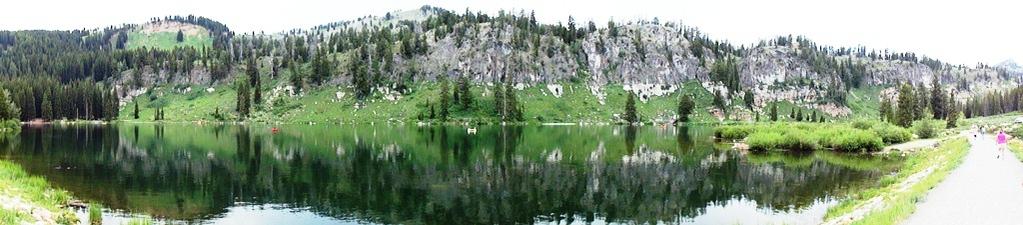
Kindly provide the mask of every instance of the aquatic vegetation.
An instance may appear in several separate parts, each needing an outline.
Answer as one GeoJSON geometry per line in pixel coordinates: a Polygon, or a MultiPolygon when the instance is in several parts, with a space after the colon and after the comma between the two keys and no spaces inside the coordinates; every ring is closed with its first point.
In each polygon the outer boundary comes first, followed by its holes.
{"type": "Polygon", "coordinates": [[[759,151],[776,149],[785,150],[804,151],[826,149],[847,152],[871,152],[880,150],[885,146],[886,135],[892,143],[908,141],[911,136],[905,129],[897,128],[888,124],[880,125],[867,122],[857,122],[853,123],[767,123],[732,125],[721,126],[715,129],[715,135],[720,138],[733,139],[745,139],[751,150],[759,151]]]}
{"type": "Polygon", "coordinates": [[[102,206],[99,204],[95,203],[91,203],[88,205],[88,209],[89,223],[93,225],[97,225],[102,224],[102,206]]]}

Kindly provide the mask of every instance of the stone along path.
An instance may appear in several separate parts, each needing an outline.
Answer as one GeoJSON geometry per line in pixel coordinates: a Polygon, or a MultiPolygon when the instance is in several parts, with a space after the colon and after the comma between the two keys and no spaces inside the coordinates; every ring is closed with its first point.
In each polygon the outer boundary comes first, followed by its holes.
{"type": "Polygon", "coordinates": [[[925,198],[917,207],[916,212],[903,224],[1023,224],[1023,163],[1010,151],[1006,149],[1001,158],[996,158],[998,150],[991,135],[986,135],[982,138],[971,138],[971,148],[961,165],[950,173],[943,181],[927,194],[925,198]]]}

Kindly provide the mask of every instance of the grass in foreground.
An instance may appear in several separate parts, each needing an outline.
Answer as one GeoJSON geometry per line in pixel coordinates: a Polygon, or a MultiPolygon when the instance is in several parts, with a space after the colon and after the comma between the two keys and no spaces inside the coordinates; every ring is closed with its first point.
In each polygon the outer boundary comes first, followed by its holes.
{"type": "Polygon", "coordinates": [[[1008,143],[1008,147],[1015,155],[1019,160],[1023,161],[1023,141],[1022,141],[1018,139],[1014,139],[1008,143]]]}
{"type": "Polygon", "coordinates": [[[961,137],[942,142],[939,147],[918,152],[907,157],[899,173],[883,177],[880,181],[880,186],[859,192],[846,200],[829,209],[825,216],[825,220],[851,213],[858,206],[863,204],[875,197],[882,196],[884,205],[881,209],[874,209],[863,218],[853,222],[852,224],[896,224],[905,219],[915,211],[917,203],[925,196],[927,192],[938,184],[955,168],[961,163],[969,148],[969,144],[966,138],[961,137]],[[914,174],[921,172],[931,167],[935,168],[933,172],[906,189],[901,190],[901,184],[914,174]]]}
{"type": "MultiPolygon", "coordinates": [[[[56,222],[62,224],[77,224],[77,218],[70,210],[61,207],[68,203],[72,198],[68,192],[51,187],[43,178],[28,175],[21,167],[11,162],[0,160],[0,196],[7,198],[16,198],[28,204],[46,209],[54,213],[56,222]]],[[[12,221],[21,221],[34,222],[28,212],[18,212],[10,210],[0,210],[0,221],[4,224],[17,224],[15,223],[6,223],[12,221]]],[[[1,204],[14,204],[9,202],[0,203],[1,204]]]]}

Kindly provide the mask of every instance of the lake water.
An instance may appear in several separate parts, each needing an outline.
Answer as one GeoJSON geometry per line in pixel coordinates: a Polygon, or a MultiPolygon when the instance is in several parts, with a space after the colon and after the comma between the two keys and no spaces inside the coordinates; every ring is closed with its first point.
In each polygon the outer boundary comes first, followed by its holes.
{"type": "Polygon", "coordinates": [[[22,165],[30,174],[38,175],[86,202],[98,202],[107,207],[103,223],[118,224],[128,218],[144,214],[170,223],[232,224],[613,224],[617,223],[750,224],[778,223],[795,224],[816,224],[829,207],[848,194],[877,184],[879,178],[896,170],[900,159],[845,155],[826,152],[799,154],[774,153],[746,154],[712,140],[712,127],[529,126],[481,127],[474,135],[459,127],[421,127],[401,125],[354,126],[350,125],[284,125],[276,133],[265,125],[122,124],[25,127],[20,135],[4,139],[0,151],[3,158],[22,165]]]}

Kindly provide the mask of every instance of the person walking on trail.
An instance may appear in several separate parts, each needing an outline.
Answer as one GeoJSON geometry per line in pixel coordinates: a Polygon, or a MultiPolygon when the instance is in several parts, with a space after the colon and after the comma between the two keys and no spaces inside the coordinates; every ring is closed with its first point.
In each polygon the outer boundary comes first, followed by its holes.
{"type": "Polygon", "coordinates": [[[996,142],[998,146],[998,156],[995,158],[999,158],[1003,155],[1006,148],[1007,142],[1007,137],[1004,131],[1005,130],[1000,130],[996,138],[996,142]]]}

